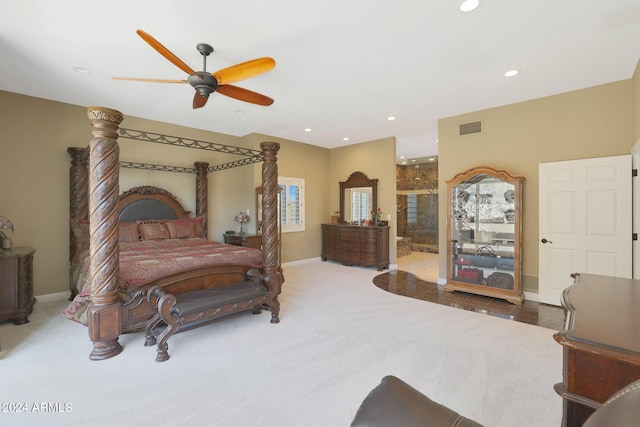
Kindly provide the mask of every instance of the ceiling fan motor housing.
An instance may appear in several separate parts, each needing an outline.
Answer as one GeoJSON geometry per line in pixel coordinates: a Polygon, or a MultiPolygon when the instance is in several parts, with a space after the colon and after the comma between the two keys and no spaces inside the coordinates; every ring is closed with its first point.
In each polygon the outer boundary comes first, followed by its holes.
{"type": "Polygon", "coordinates": [[[190,75],[188,79],[189,84],[196,89],[197,92],[204,98],[208,97],[211,93],[215,92],[218,86],[217,80],[210,74],[204,71],[200,71],[190,75]]]}

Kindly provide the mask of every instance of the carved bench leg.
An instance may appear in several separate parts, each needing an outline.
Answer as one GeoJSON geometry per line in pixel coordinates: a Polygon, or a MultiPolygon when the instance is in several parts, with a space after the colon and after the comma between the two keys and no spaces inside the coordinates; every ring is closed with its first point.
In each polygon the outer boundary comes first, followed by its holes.
{"type": "MultiPolygon", "coordinates": [[[[169,359],[167,340],[177,331],[180,320],[179,316],[173,311],[173,309],[177,301],[175,296],[171,294],[165,294],[161,289],[152,288],[153,295],[158,297],[156,301],[157,305],[157,313],[159,318],[167,324],[167,326],[159,335],[157,339],[157,351],[156,362],[162,362],[169,359]]],[[[155,317],[149,322],[152,323],[155,319],[155,317]]],[[[148,297],[153,299],[153,296],[148,297]]]]}
{"type": "MultiPolygon", "coordinates": [[[[154,316],[149,320],[145,326],[145,340],[144,347],[154,346],[156,343],[156,337],[154,333],[154,329],[159,325],[162,320],[160,314],[156,312],[154,316]]],[[[164,294],[161,288],[157,285],[150,288],[147,292],[147,300],[149,304],[154,311],[157,311],[157,307],[158,301],[160,296],[164,294]]]]}
{"type": "Polygon", "coordinates": [[[158,362],[162,362],[168,360],[170,357],[168,353],[168,345],[167,341],[176,331],[178,327],[177,322],[176,324],[168,325],[166,329],[158,336],[157,349],[157,355],[155,361],[158,362]]]}
{"type": "Polygon", "coordinates": [[[154,346],[156,343],[156,337],[153,332],[156,327],[160,324],[162,320],[159,314],[155,314],[153,318],[146,324],[145,331],[145,341],[144,346],[147,347],[154,346]]]}

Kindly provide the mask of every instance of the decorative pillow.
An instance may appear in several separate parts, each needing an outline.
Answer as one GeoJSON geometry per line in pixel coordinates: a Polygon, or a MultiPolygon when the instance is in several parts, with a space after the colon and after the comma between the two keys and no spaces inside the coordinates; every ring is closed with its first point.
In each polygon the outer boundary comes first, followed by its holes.
{"type": "Polygon", "coordinates": [[[119,242],[131,242],[140,240],[140,233],[138,225],[136,222],[120,222],[119,225],[119,242]]]}
{"type": "Polygon", "coordinates": [[[168,230],[171,239],[188,238],[195,237],[194,224],[193,220],[189,219],[183,219],[181,220],[166,220],[165,224],[168,230]]]}
{"type": "Polygon", "coordinates": [[[89,221],[88,219],[71,219],[70,224],[73,235],[75,239],[77,253],[83,252],[89,249],[90,240],[89,221]]]}
{"type": "Polygon", "coordinates": [[[164,221],[149,220],[151,221],[137,221],[138,226],[140,233],[141,238],[144,240],[154,240],[169,239],[169,233],[164,221]]]}

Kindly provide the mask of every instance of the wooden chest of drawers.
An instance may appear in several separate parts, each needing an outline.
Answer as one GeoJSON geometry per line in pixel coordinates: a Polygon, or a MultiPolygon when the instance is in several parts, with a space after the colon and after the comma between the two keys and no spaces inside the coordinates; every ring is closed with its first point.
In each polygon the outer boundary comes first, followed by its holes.
{"type": "Polygon", "coordinates": [[[262,241],[262,235],[256,235],[242,234],[244,235],[236,234],[231,235],[229,234],[224,234],[224,243],[240,246],[248,247],[257,249],[261,249],[262,241]]]}
{"type": "Polygon", "coordinates": [[[323,261],[330,260],[340,262],[345,265],[374,266],[380,271],[389,267],[389,226],[360,226],[344,225],[322,224],[322,252],[321,257],[323,261]]]}
{"type": "Polygon", "coordinates": [[[29,322],[28,317],[32,312],[35,301],[33,294],[33,254],[36,250],[30,247],[17,247],[10,250],[0,250],[0,321],[13,320],[16,325],[24,324],[29,322]]]}

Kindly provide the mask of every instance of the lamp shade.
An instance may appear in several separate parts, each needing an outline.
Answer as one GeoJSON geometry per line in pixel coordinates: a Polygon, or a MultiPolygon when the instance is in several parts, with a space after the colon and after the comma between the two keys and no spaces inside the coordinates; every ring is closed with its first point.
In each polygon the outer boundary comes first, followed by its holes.
{"type": "Polygon", "coordinates": [[[10,229],[12,232],[14,229],[14,227],[12,223],[9,219],[5,217],[0,215],[0,229],[10,229]]]}
{"type": "Polygon", "coordinates": [[[249,216],[246,214],[242,212],[240,212],[234,217],[234,221],[237,222],[244,223],[248,221],[249,220],[249,216]]]}

